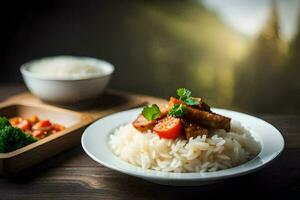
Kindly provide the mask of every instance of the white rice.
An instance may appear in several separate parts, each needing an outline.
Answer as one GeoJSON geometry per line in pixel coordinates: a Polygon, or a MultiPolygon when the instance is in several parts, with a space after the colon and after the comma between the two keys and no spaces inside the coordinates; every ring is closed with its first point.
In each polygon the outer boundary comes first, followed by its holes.
{"type": "Polygon", "coordinates": [[[131,124],[119,127],[110,137],[109,144],[113,153],[125,161],[136,166],[142,167],[144,169],[150,169],[169,172],[211,172],[236,166],[246,162],[254,157],[259,153],[261,148],[259,143],[255,141],[248,130],[243,127],[240,123],[232,120],[231,127],[231,132],[227,132],[223,130],[210,130],[209,137],[205,135],[189,139],[189,141],[181,138],[174,140],[160,139],[158,135],[153,132],[141,133],[134,128],[131,124]]]}
{"type": "Polygon", "coordinates": [[[37,74],[41,77],[48,78],[52,78],[73,79],[88,78],[103,74],[102,70],[98,67],[96,67],[97,63],[94,62],[96,61],[84,59],[77,57],[63,56],[59,56],[57,57],[50,58],[46,58],[33,62],[31,65],[29,69],[31,73],[37,74]]]}

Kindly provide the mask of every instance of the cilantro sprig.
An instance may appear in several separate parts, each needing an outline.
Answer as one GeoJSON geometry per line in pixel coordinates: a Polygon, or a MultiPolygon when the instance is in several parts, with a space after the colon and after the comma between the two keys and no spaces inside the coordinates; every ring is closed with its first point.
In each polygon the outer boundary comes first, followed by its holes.
{"type": "Polygon", "coordinates": [[[156,119],[160,116],[161,113],[159,108],[156,104],[152,104],[152,105],[145,106],[142,111],[142,115],[149,121],[152,121],[156,119]]]}
{"type": "Polygon", "coordinates": [[[175,104],[168,113],[168,115],[176,117],[181,117],[186,114],[187,110],[187,107],[182,104],[175,104]]]}
{"type": "Polygon", "coordinates": [[[191,96],[191,93],[192,95],[191,91],[185,88],[178,88],[177,90],[177,94],[179,97],[179,99],[183,101],[188,105],[193,106],[198,105],[201,103],[196,99],[191,96]]]}

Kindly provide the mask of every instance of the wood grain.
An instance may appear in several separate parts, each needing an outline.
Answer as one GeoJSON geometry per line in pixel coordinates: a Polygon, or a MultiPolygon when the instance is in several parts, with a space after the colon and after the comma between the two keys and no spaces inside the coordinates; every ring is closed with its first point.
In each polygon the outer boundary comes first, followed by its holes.
{"type": "MultiPolygon", "coordinates": [[[[271,123],[283,133],[286,141],[286,147],[281,156],[270,165],[260,171],[244,176],[231,179],[211,185],[198,187],[171,187],[158,185],[116,172],[98,164],[85,155],[85,154],[80,146],[67,151],[16,175],[14,178],[0,178],[0,199],[76,199],[156,199],[210,199],[217,197],[223,197],[229,195],[236,198],[241,199],[254,197],[256,199],[265,195],[270,199],[281,198],[286,199],[290,199],[295,195],[299,195],[300,189],[300,115],[259,115],[258,116],[271,123]]],[[[8,86],[0,86],[0,98],[4,98],[5,94],[2,94],[2,88],[8,86]]],[[[17,87],[18,93],[21,86],[10,87],[10,91],[17,87]]]]}

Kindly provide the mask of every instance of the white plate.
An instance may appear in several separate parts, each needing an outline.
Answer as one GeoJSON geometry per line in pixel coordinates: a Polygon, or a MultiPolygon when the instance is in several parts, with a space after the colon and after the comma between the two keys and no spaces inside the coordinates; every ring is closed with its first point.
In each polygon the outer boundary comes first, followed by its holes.
{"type": "Polygon", "coordinates": [[[123,173],[144,179],[155,183],[167,185],[179,185],[183,186],[196,185],[203,185],[229,178],[238,176],[252,172],[261,168],[271,161],[280,154],[284,147],[284,141],[282,136],[278,130],[268,123],[258,118],[249,115],[222,109],[211,109],[215,112],[231,118],[242,123],[242,125],[250,129],[252,136],[261,143],[261,151],[257,157],[239,166],[214,172],[198,173],[177,173],[161,172],[153,170],[147,170],[131,165],[115,156],[110,149],[108,143],[109,136],[118,127],[129,123],[133,121],[142,110],[139,108],[113,114],[103,118],[95,122],[86,129],[82,136],[81,142],[84,150],[95,161],[107,167],[123,173]]]}

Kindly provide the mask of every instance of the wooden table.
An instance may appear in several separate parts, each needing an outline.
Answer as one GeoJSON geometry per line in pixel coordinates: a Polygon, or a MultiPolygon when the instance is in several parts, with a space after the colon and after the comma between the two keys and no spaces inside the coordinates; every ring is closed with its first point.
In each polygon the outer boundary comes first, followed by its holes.
{"type": "MultiPolygon", "coordinates": [[[[280,157],[267,167],[257,172],[237,178],[233,178],[213,185],[194,187],[174,187],[157,185],[111,170],[96,163],[85,154],[80,146],[63,153],[25,171],[14,177],[0,179],[0,199],[73,199],[83,199],[85,200],[92,199],[180,199],[195,198],[200,199],[204,196],[213,197],[226,195],[232,195],[241,199],[245,197],[262,195],[263,193],[273,197],[279,197],[282,195],[288,195],[284,197],[291,197],[296,194],[300,194],[300,115],[287,115],[273,114],[271,115],[260,115],[258,116],[269,122],[279,129],[284,135],[286,142],[286,148],[280,157]],[[235,192],[241,194],[242,192],[244,196],[236,196],[235,192]]],[[[0,101],[10,96],[26,90],[24,86],[19,84],[2,84],[0,86],[0,101]]]]}

